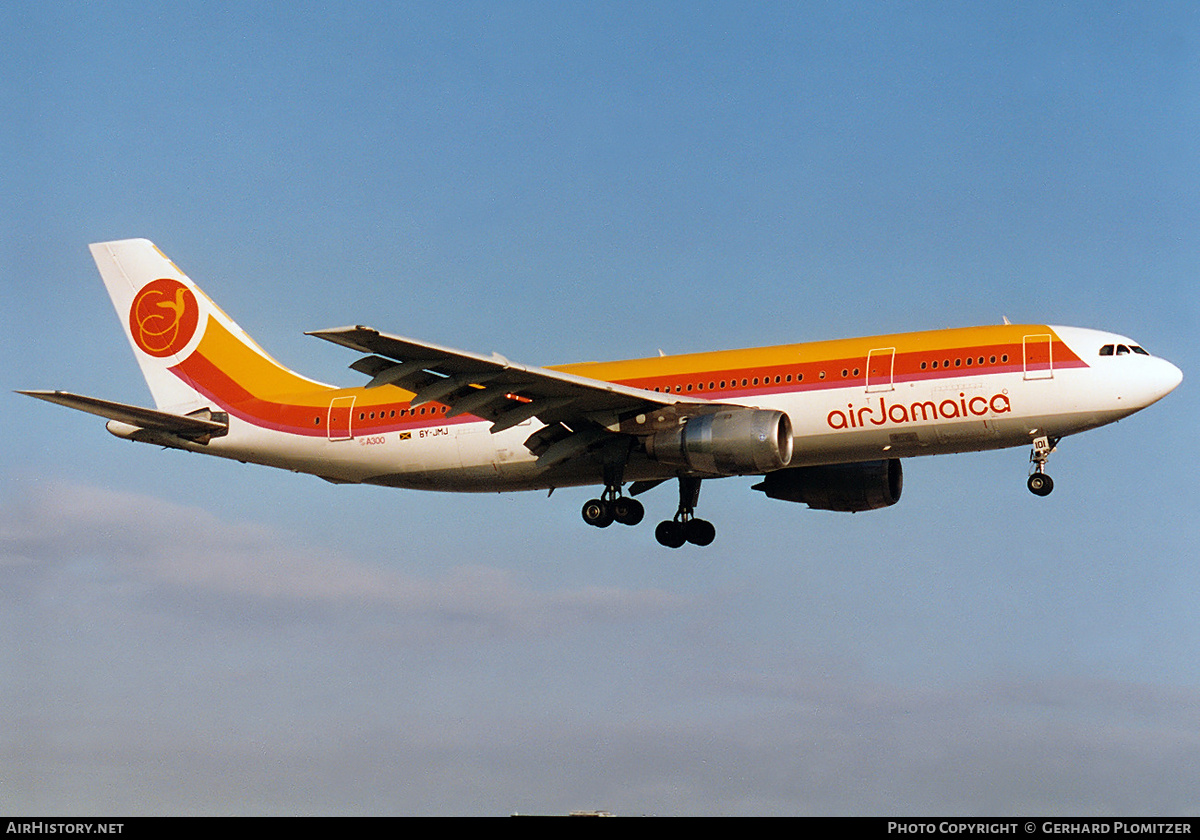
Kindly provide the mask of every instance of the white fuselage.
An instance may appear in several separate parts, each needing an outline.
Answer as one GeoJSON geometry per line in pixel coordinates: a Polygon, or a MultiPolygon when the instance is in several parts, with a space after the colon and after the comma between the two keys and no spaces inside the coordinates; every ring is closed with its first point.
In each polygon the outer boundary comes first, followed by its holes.
{"type": "MultiPolygon", "coordinates": [[[[787,390],[751,397],[712,395],[724,402],[779,410],[790,416],[795,439],[791,466],[854,462],[1025,446],[1038,436],[1058,438],[1114,422],[1159,400],[1181,381],[1179,369],[1164,360],[1143,354],[1099,355],[1105,345],[1134,346],[1130,340],[1114,334],[1078,328],[1055,327],[1055,331],[1088,365],[1032,371],[959,367],[950,377],[904,381],[898,379],[812,390],[787,390]]],[[[535,419],[493,434],[487,421],[461,417],[417,427],[406,433],[353,433],[342,439],[294,435],[260,426],[232,415],[228,435],[185,448],[321,476],[329,480],[437,490],[493,492],[598,483],[597,465],[585,462],[545,469],[524,444],[542,425],[535,419]]],[[[624,473],[629,480],[672,478],[679,470],[634,454],[624,473]]]]}

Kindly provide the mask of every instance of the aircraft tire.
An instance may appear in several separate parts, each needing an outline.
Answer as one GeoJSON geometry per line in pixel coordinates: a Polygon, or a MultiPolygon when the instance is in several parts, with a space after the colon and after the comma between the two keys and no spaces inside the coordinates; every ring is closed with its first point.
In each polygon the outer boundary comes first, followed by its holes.
{"type": "Polygon", "coordinates": [[[638,500],[622,497],[611,502],[611,507],[614,520],[624,525],[635,526],[643,520],[645,513],[644,507],[638,500]]]}
{"type": "Polygon", "coordinates": [[[1054,485],[1053,480],[1047,475],[1043,473],[1035,473],[1030,475],[1027,484],[1029,491],[1035,495],[1043,497],[1047,496],[1052,492],[1054,485]]]}
{"type": "Polygon", "coordinates": [[[672,548],[679,548],[686,542],[683,527],[680,523],[671,520],[667,520],[662,522],[656,527],[655,534],[656,539],[661,545],[672,548]]]}
{"type": "Polygon", "coordinates": [[[691,519],[684,526],[684,534],[686,541],[698,546],[706,546],[712,543],[715,538],[715,528],[709,521],[701,519],[691,519]]]}
{"type": "Polygon", "coordinates": [[[581,513],[582,517],[587,524],[601,528],[608,527],[613,521],[613,511],[610,505],[598,499],[591,499],[586,502],[582,508],[581,513]]]}

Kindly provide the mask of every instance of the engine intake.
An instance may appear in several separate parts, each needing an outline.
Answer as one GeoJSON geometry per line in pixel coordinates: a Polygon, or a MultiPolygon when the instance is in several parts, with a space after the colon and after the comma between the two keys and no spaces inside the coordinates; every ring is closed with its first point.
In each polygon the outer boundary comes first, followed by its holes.
{"type": "Polygon", "coordinates": [[[693,416],[677,428],[657,433],[646,440],[646,447],[649,457],[662,463],[687,467],[695,471],[717,475],[734,475],[764,473],[782,469],[790,463],[793,445],[792,426],[789,417],[782,411],[746,408],[724,410],[709,414],[693,416]]]}
{"type": "Polygon", "coordinates": [[[812,509],[850,512],[876,509],[893,505],[900,499],[903,481],[901,462],[897,459],[867,462],[791,468],[767,474],[763,481],[753,486],[771,498],[807,504],[812,509]]]}

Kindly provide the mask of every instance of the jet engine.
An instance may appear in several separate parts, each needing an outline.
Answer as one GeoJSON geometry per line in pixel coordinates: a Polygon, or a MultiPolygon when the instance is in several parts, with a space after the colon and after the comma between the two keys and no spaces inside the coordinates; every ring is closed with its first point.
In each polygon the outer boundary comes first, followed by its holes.
{"type": "Polygon", "coordinates": [[[785,467],[790,463],[793,445],[792,426],[789,417],[781,411],[747,408],[736,408],[691,417],[681,426],[654,434],[646,440],[646,450],[649,457],[662,463],[686,467],[699,472],[717,475],[733,475],[765,473],[785,467]]]}
{"type": "Polygon", "coordinates": [[[891,459],[868,462],[791,468],[768,473],[761,482],[751,488],[763,491],[770,498],[806,504],[813,509],[849,512],[876,509],[893,505],[900,499],[902,488],[902,469],[900,459],[891,459]]]}

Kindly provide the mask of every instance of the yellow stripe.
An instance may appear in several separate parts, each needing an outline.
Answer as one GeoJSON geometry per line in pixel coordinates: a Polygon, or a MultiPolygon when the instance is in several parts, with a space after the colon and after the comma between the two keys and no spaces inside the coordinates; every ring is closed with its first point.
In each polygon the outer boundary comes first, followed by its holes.
{"type": "MultiPolygon", "coordinates": [[[[720,371],[748,371],[781,365],[808,364],[865,358],[871,350],[895,347],[897,354],[920,352],[934,354],[968,348],[1004,345],[1019,346],[1026,335],[1054,333],[1045,325],[996,325],[868,337],[605,362],[592,362],[555,366],[550,369],[603,381],[626,382],[720,371]]],[[[410,391],[392,387],[367,390],[361,386],[337,389],[296,374],[210,316],[203,336],[196,351],[256,398],[293,406],[325,408],[333,395],[355,395],[355,410],[402,404],[413,398],[410,391]]]]}
{"type": "Polygon", "coordinates": [[[833,340],[807,343],[604,362],[594,362],[556,366],[550,369],[607,381],[627,381],[653,377],[694,374],[720,370],[747,370],[785,364],[829,361],[865,357],[873,349],[896,347],[897,353],[916,352],[938,353],[954,349],[1022,342],[1024,335],[1054,333],[1049,327],[1042,325],[996,325],[833,340]]]}
{"type": "Polygon", "coordinates": [[[283,395],[308,394],[324,396],[328,391],[315,382],[293,372],[254,346],[248,345],[244,339],[233,334],[216,319],[210,316],[202,339],[196,351],[229,376],[247,391],[259,398],[277,398],[283,395]]]}

